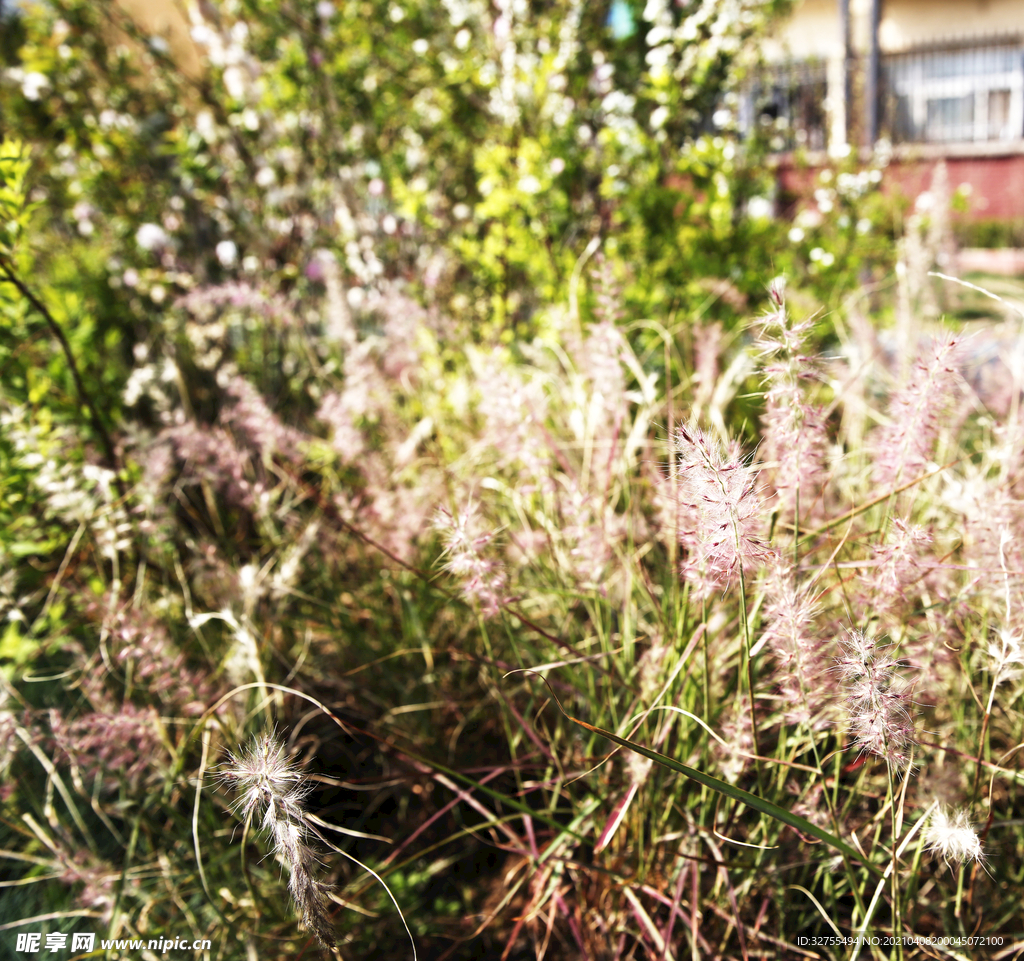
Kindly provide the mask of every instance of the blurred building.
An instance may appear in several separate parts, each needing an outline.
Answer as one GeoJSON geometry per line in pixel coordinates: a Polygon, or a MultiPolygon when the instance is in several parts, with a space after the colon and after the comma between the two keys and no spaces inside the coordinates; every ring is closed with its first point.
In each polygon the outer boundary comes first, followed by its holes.
{"type": "Polygon", "coordinates": [[[1024,0],[799,0],[789,20],[780,25],[766,47],[769,68],[748,101],[746,123],[759,123],[780,155],[781,187],[799,192],[803,175],[792,159],[799,152],[812,167],[854,149],[871,150],[880,144],[892,146],[892,159],[885,180],[913,196],[928,185],[934,165],[945,160],[951,185],[971,185],[970,219],[1024,219],[1024,0]]]}
{"type": "Polygon", "coordinates": [[[190,36],[189,25],[184,6],[172,0],[117,0],[118,5],[145,34],[162,40],[180,69],[189,76],[197,76],[201,71],[200,58],[190,36]]]}

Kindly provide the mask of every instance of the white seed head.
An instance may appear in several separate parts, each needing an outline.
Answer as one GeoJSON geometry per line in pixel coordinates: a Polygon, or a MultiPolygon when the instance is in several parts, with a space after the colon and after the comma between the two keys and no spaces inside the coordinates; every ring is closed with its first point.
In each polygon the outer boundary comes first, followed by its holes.
{"type": "Polygon", "coordinates": [[[854,630],[842,645],[842,657],[838,658],[836,670],[840,678],[844,681],[850,728],[856,744],[863,750],[884,758],[901,774],[908,771],[916,735],[907,706],[910,702],[910,694],[896,670],[900,662],[888,654],[885,648],[878,648],[874,639],[854,630]]]}
{"type": "Polygon", "coordinates": [[[959,864],[965,864],[969,861],[983,862],[984,858],[981,842],[970,822],[968,812],[964,810],[950,812],[940,806],[933,814],[925,837],[929,850],[941,854],[947,863],[955,861],[959,864]]]}
{"type": "Polygon", "coordinates": [[[998,631],[997,638],[989,644],[988,653],[995,684],[1016,679],[1024,672],[1024,643],[1020,635],[1004,628],[998,631]]]}
{"type": "Polygon", "coordinates": [[[284,745],[272,733],[264,733],[253,740],[248,748],[230,757],[221,776],[223,780],[233,782],[238,792],[236,807],[238,814],[248,820],[255,812],[261,815],[263,829],[269,834],[278,855],[288,866],[290,891],[305,923],[326,948],[336,944],[324,886],[315,877],[316,855],[306,842],[309,832],[306,813],[302,804],[310,789],[299,768],[287,755],[284,745]]]}
{"type": "Polygon", "coordinates": [[[294,813],[309,790],[297,765],[287,756],[284,745],[271,734],[267,733],[256,737],[245,750],[231,756],[222,776],[224,780],[234,782],[238,791],[237,808],[241,816],[247,818],[259,810],[266,821],[272,821],[278,808],[289,814],[294,813]]]}

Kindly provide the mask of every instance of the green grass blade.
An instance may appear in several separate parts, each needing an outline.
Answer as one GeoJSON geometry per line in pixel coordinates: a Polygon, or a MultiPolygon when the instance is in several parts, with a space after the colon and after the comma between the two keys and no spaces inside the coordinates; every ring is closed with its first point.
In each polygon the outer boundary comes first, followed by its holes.
{"type": "Polygon", "coordinates": [[[619,745],[643,756],[660,765],[683,775],[725,796],[735,800],[794,828],[803,834],[812,836],[829,845],[849,859],[863,863],[872,872],[881,876],[882,871],[846,842],[802,817],[742,789],[683,764],[667,756],[621,737],[609,731],[599,728],[566,714],[568,720],[619,745]]]}

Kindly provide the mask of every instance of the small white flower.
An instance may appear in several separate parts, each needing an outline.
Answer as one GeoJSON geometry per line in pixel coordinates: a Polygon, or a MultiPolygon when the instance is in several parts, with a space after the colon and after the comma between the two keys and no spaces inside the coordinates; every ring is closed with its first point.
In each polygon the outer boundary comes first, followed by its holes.
{"type": "Polygon", "coordinates": [[[24,77],[22,81],[22,92],[26,99],[33,101],[39,100],[43,91],[50,86],[50,81],[44,74],[37,72],[29,72],[24,77]]]}
{"type": "Polygon", "coordinates": [[[653,129],[657,130],[663,127],[669,118],[670,114],[669,108],[663,105],[656,108],[652,113],[650,119],[650,124],[653,129]]]}
{"type": "Polygon", "coordinates": [[[168,236],[164,230],[159,225],[151,223],[144,223],[138,229],[136,233],[136,241],[139,247],[148,251],[153,251],[166,246],[168,242],[168,236]]]}
{"type": "Polygon", "coordinates": [[[774,202],[769,198],[758,196],[750,198],[747,204],[747,213],[752,219],[759,220],[766,220],[771,219],[774,213],[774,202]]]}
{"type": "Polygon", "coordinates": [[[209,27],[204,24],[200,24],[192,28],[191,33],[191,37],[195,43],[205,46],[211,46],[216,42],[217,38],[213,31],[209,27]]]}
{"type": "Polygon", "coordinates": [[[208,142],[212,142],[216,139],[217,133],[217,127],[213,116],[210,111],[204,110],[198,113],[195,120],[195,128],[202,139],[208,142]]]}
{"type": "Polygon", "coordinates": [[[237,246],[232,240],[224,240],[217,244],[215,250],[216,256],[221,265],[225,267],[231,267],[236,263],[238,252],[237,246]]]}
{"type": "Polygon", "coordinates": [[[238,65],[233,65],[226,68],[223,74],[223,81],[229,96],[236,100],[242,100],[245,94],[246,84],[244,71],[238,65]]]}

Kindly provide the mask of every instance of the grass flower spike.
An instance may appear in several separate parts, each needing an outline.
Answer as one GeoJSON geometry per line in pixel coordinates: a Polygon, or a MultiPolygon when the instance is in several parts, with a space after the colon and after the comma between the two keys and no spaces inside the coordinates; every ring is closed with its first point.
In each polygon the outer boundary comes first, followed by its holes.
{"type": "Polygon", "coordinates": [[[935,342],[930,351],[915,363],[908,383],[892,395],[888,410],[889,424],[879,432],[874,452],[874,470],[876,482],[885,487],[893,486],[922,474],[927,468],[945,411],[952,402],[957,383],[957,367],[961,350],[961,342],[951,335],[935,342]]]}
{"type": "Polygon", "coordinates": [[[763,543],[760,536],[765,514],[757,483],[757,472],[742,462],[738,449],[732,448],[725,452],[716,440],[700,429],[682,427],[676,434],[678,463],[681,539],[690,554],[685,573],[706,590],[713,591],[726,585],[739,568],[748,568],[761,563],[774,552],[763,543]]]}
{"type": "Polygon", "coordinates": [[[757,346],[764,360],[765,396],[763,458],[770,466],[768,474],[777,494],[778,506],[785,516],[790,517],[799,509],[805,514],[819,499],[825,476],[824,467],[828,442],[823,409],[807,402],[805,384],[819,377],[814,359],[804,354],[814,321],[794,322],[787,312],[781,285],[775,284],[769,289],[776,309],[760,319],[757,346]]]}
{"type": "MultiPolygon", "coordinates": [[[[1020,635],[1004,628],[997,632],[997,640],[990,642],[987,652],[990,660],[990,667],[993,677],[993,692],[1000,683],[1017,679],[1024,671],[1024,644],[1020,635]]],[[[993,697],[990,695],[988,711],[991,711],[993,697]]]]}
{"type": "Polygon", "coordinates": [[[456,515],[442,508],[437,510],[434,521],[434,527],[442,536],[448,560],[444,566],[447,571],[460,578],[463,596],[469,601],[478,603],[484,617],[495,617],[507,600],[505,575],[495,560],[484,555],[483,550],[493,537],[494,533],[479,533],[475,504],[470,501],[468,507],[456,515]]]}
{"type": "Polygon", "coordinates": [[[287,863],[290,873],[289,888],[305,924],[326,948],[335,945],[333,927],[327,909],[327,899],[322,886],[313,873],[318,858],[306,842],[308,830],[303,801],[310,789],[298,768],[287,756],[284,746],[272,734],[266,733],[256,739],[247,750],[231,757],[222,778],[235,784],[239,792],[235,810],[248,822],[256,815],[260,818],[262,827],[272,838],[277,855],[287,863]]]}
{"type": "Polygon", "coordinates": [[[895,671],[900,662],[877,648],[875,640],[860,632],[853,632],[843,647],[843,654],[838,660],[839,675],[846,683],[847,701],[851,733],[862,750],[883,758],[897,771],[905,771],[910,763],[910,750],[916,739],[914,729],[906,705],[909,701],[909,693],[902,688],[902,683],[895,671]]]}

